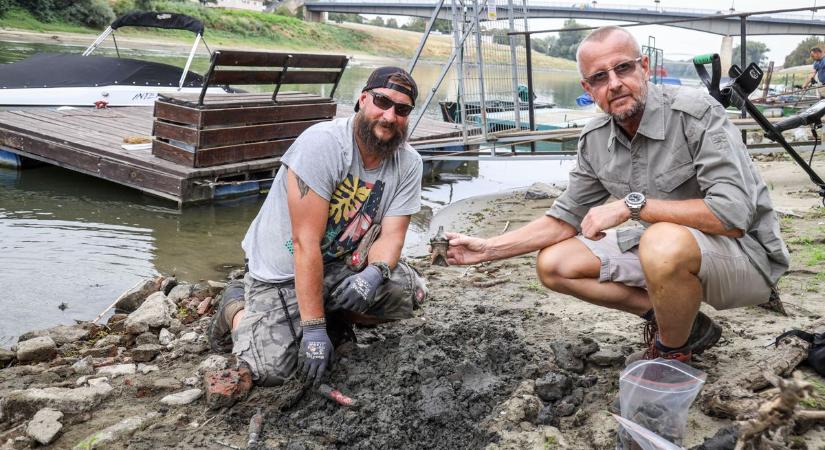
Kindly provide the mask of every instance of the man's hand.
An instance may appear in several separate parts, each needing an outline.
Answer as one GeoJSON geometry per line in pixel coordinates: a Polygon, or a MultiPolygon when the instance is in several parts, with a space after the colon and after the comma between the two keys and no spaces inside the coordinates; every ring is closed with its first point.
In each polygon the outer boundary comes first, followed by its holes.
{"type": "Polygon", "coordinates": [[[449,241],[449,246],[447,252],[447,260],[450,265],[467,265],[474,264],[488,260],[486,253],[487,249],[487,241],[483,239],[473,237],[451,232],[444,233],[449,241]]]}
{"type": "Polygon", "coordinates": [[[590,209],[584,218],[581,225],[582,235],[587,238],[593,240],[599,240],[605,236],[604,230],[611,228],[627,221],[630,217],[630,210],[624,202],[624,200],[618,200],[613,202],[596,207],[590,209]]]}
{"type": "Polygon", "coordinates": [[[319,385],[326,370],[329,366],[332,358],[333,352],[332,344],[327,334],[326,325],[322,324],[310,325],[303,327],[303,335],[299,355],[299,362],[297,375],[304,383],[311,382],[315,385],[319,385]]]}
{"type": "Polygon", "coordinates": [[[343,281],[339,285],[332,294],[329,306],[329,310],[338,310],[340,309],[363,313],[369,310],[373,303],[376,291],[383,280],[381,270],[371,264],[362,271],[350,276],[343,281]]]}

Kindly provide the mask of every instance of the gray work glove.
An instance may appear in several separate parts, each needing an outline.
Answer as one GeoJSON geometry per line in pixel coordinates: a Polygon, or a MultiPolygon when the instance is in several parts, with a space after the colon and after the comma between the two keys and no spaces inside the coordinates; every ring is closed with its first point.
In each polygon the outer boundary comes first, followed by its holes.
{"type": "Polygon", "coordinates": [[[330,365],[333,354],[333,347],[327,333],[325,324],[319,324],[315,325],[309,325],[302,328],[303,334],[299,355],[299,362],[297,375],[304,383],[311,382],[316,385],[320,384],[322,378],[326,370],[330,365]]]}
{"type": "Polygon", "coordinates": [[[332,294],[329,306],[329,310],[336,310],[340,309],[363,313],[370,309],[373,303],[377,289],[383,281],[382,271],[373,265],[369,265],[361,272],[351,275],[338,285],[332,294]]]}

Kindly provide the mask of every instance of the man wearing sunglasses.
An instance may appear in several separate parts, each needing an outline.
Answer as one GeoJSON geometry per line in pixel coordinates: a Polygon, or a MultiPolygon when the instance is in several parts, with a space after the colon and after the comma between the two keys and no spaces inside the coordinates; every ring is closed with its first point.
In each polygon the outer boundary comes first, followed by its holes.
{"type": "Polygon", "coordinates": [[[312,126],[301,134],[281,159],[282,165],[261,210],[252,223],[242,243],[249,264],[243,283],[227,285],[208,333],[213,350],[232,350],[259,386],[279,385],[295,374],[305,381],[318,384],[333,360],[333,346],[353,336],[350,323],[372,324],[411,317],[426,296],[426,285],[419,275],[399,258],[411,216],[420,210],[422,160],[407,142],[408,120],[418,94],[416,83],[405,70],[395,67],[380,67],[371,74],[355,105],[356,115],[312,126]]]}
{"type": "Polygon", "coordinates": [[[788,251],[780,236],[779,225],[765,185],[749,157],[738,130],[728,119],[725,109],[704,91],[648,83],[650,64],[631,35],[619,27],[605,27],[594,31],[580,44],[577,55],[582,86],[606,114],[590,120],[579,138],[577,165],[570,174],[568,187],[543,217],[507,234],[483,240],[449,232],[448,263],[469,264],[538,251],[537,270],[541,282],[547,287],[594,304],[635,314],[645,319],[645,349],[631,356],[628,360],[664,358],[686,361],[717,343],[722,329],[698,309],[702,300],[718,310],[767,303],[778,279],[788,268],[788,251]],[[615,229],[629,221],[632,227],[615,229]]]}

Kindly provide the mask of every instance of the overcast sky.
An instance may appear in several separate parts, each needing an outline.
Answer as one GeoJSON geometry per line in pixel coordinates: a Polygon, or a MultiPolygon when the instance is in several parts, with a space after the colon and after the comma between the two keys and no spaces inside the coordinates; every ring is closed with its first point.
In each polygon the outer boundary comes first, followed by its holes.
{"type": "MultiPolygon", "coordinates": [[[[659,26],[640,26],[629,28],[641,44],[647,44],[649,36],[653,36],[657,47],[663,49],[666,59],[683,60],[698,54],[720,51],[722,36],[679,28],[659,26]]],[[[825,6],[825,0],[784,0],[689,0],[660,0],[659,8],[694,8],[712,11],[721,10],[726,13],[732,6],[736,11],[758,11],[818,6],[825,6]]],[[[751,36],[749,40],[764,42],[770,50],[767,56],[778,65],[783,64],[785,56],[796,47],[799,42],[808,36],[751,36]]],[[[654,0],[597,0],[597,6],[618,5],[628,5],[652,8],[656,6],[654,0]]],[[[548,20],[532,20],[530,26],[532,30],[561,28],[563,20],[548,20]]],[[[577,19],[580,23],[596,26],[618,23],[577,19]]],[[[825,20],[825,8],[816,12],[815,18],[825,20]]],[[[580,3],[591,3],[593,0],[570,0],[571,4],[580,3]]],[[[811,17],[811,12],[798,12],[793,14],[811,17]]],[[[734,36],[733,46],[739,45],[739,38],[734,36]]],[[[507,4],[507,0],[496,0],[499,5],[507,4]]],[[[403,19],[399,17],[399,22],[403,23],[403,19]]],[[[445,4],[450,5],[448,0],[445,4]]]]}
{"type": "MultiPolygon", "coordinates": [[[[667,59],[684,59],[701,53],[718,52],[721,44],[721,36],[678,28],[658,26],[641,26],[628,28],[642,44],[648,42],[648,36],[655,37],[657,47],[662,48],[667,59]]],[[[691,0],[687,2],[683,0],[661,0],[659,4],[662,9],[672,8],[693,8],[727,12],[732,7],[737,11],[755,11],[785,9],[818,6],[825,6],[825,0],[746,0],[691,0]]],[[[779,65],[783,63],[785,57],[805,36],[772,36],[752,36],[748,39],[765,43],[771,51],[767,55],[779,65]]],[[[655,6],[654,0],[598,0],[597,5],[626,5],[655,6]]],[[[817,11],[815,18],[825,20],[825,9],[817,11]]],[[[600,25],[605,22],[581,20],[577,18],[578,22],[587,23],[591,25],[600,25]]],[[[796,12],[795,14],[811,17],[811,12],[796,12]]],[[[734,37],[733,46],[738,45],[739,37],[734,37]]],[[[558,21],[546,21],[550,23],[562,23],[558,21]]]]}

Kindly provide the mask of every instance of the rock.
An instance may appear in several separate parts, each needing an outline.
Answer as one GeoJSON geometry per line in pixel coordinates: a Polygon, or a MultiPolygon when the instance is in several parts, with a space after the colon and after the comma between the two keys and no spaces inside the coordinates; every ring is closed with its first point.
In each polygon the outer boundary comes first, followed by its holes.
{"type": "Polygon", "coordinates": [[[198,373],[201,374],[208,372],[215,371],[219,371],[228,368],[228,360],[226,357],[219,355],[211,355],[200,363],[197,369],[198,373]]]}
{"type": "Polygon", "coordinates": [[[118,298],[115,305],[115,309],[120,312],[130,313],[137,310],[151,294],[156,293],[160,288],[160,280],[155,278],[148,278],[141,281],[131,289],[118,298]]]}
{"type": "Polygon", "coordinates": [[[116,347],[121,345],[123,340],[123,336],[118,334],[110,334],[99,339],[95,342],[94,347],[99,347],[97,348],[104,347],[114,346],[116,347]]]}
{"type": "Polygon", "coordinates": [[[16,356],[16,353],[6,349],[0,348],[0,368],[4,367],[14,360],[16,356]]]}
{"type": "Polygon", "coordinates": [[[71,367],[75,374],[82,375],[89,375],[94,373],[94,368],[92,364],[92,357],[85,357],[74,363],[71,367]]]}
{"type": "Polygon", "coordinates": [[[610,347],[602,348],[598,351],[588,356],[587,360],[596,365],[604,367],[619,366],[623,364],[625,359],[625,355],[618,348],[610,347]]]}
{"type": "Polygon", "coordinates": [[[111,444],[127,439],[136,431],[147,426],[150,421],[160,416],[157,412],[152,412],[142,416],[135,416],[122,420],[115,424],[89,436],[78,443],[74,448],[76,450],[87,450],[109,448],[111,444]]]}
{"type": "Polygon", "coordinates": [[[157,335],[151,332],[146,332],[137,336],[135,340],[135,345],[139,346],[149,344],[155,345],[159,344],[159,340],[157,335]]]}
{"type": "Polygon", "coordinates": [[[127,333],[134,334],[141,334],[153,328],[157,328],[169,326],[172,318],[176,310],[175,304],[168,299],[162,292],[155,292],[148,297],[139,308],[129,315],[125,322],[125,329],[127,333]]]}
{"type": "Polygon", "coordinates": [[[105,377],[100,377],[96,378],[91,378],[87,379],[87,384],[90,386],[97,386],[101,385],[108,384],[108,379],[105,377]]]}
{"type": "Polygon", "coordinates": [[[17,359],[22,362],[33,362],[48,361],[54,358],[57,353],[57,348],[56,344],[52,338],[47,336],[43,336],[23,341],[18,343],[17,359]]]}
{"type": "Polygon", "coordinates": [[[11,448],[15,450],[21,450],[30,448],[34,445],[31,439],[27,436],[18,436],[11,440],[11,448]]]}
{"type": "Polygon", "coordinates": [[[537,395],[545,402],[554,402],[566,396],[572,388],[572,381],[570,377],[564,374],[555,372],[550,372],[535,382],[535,390],[537,395]]]}
{"type": "Polygon", "coordinates": [[[180,303],[180,302],[189,298],[192,292],[193,286],[187,283],[181,283],[174,287],[167,295],[170,301],[176,304],[180,303]]]}
{"type": "Polygon", "coordinates": [[[576,405],[567,401],[568,400],[563,400],[558,402],[553,406],[554,414],[559,417],[566,417],[572,415],[576,410],[576,405]]]}
{"type": "Polygon", "coordinates": [[[187,386],[196,386],[202,383],[200,378],[196,376],[191,376],[193,377],[188,377],[183,379],[183,384],[187,386]]]}
{"type": "Polygon", "coordinates": [[[200,398],[203,394],[203,390],[195,388],[196,389],[191,389],[177,393],[168,395],[164,397],[160,400],[160,403],[171,406],[180,406],[189,404],[200,398]]]}
{"type": "Polygon", "coordinates": [[[584,337],[573,343],[566,341],[553,341],[550,345],[554,353],[556,364],[561,368],[572,372],[581,374],[584,370],[584,358],[600,349],[596,342],[589,338],[584,337]]]}
{"type": "Polygon", "coordinates": [[[227,369],[220,371],[210,372],[205,375],[204,382],[204,386],[206,390],[206,398],[207,404],[210,408],[215,409],[232,406],[235,402],[246,397],[252,387],[252,379],[251,372],[247,369],[243,367],[239,369],[227,369]]]}
{"type": "Polygon", "coordinates": [[[180,390],[183,386],[180,382],[173,378],[163,377],[165,378],[154,379],[138,378],[133,381],[132,385],[135,389],[134,397],[138,398],[150,396],[155,396],[159,394],[165,394],[169,392],[180,390]]]}
{"type": "Polygon", "coordinates": [[[110,333],[122,333],[125,328],[125,321],[128,315],[119,313],[111,316],[107,322],[110,333]]]}
{"type": "Polygon", "coordinates": [[[179,334],[182,330],[183,332],[184,327],[181,321],[176,318],[173,318],[170,322],[170,324],[168,328],[171,333],[175,335],[179,334]]]}
{"type": "Polygon", "coordinates": [[[132,360],[136,362],[148,362],[152,360],[159,354],[162,349],[161,345],[155,344],[145,344],[134,348],[131,352],[132,360]]]}
{"type": "Polygon", "coordinates": [[[239,268],[231,271],[228,276],[228,279],[232,280],[241,279],[245,276],[246,272],[243,268],[239,268]]]}
{"type": "Polygon", "coordinates": [[[59,387],[37,388],[11,391],[6,395],[2,404],[2,417],[13,422],[33,416],[38,410],[48,407],[58,410],[65,414],[78,414],[90,411],[99,405],[101,401],[109,395],[113,388],[107,384],[103,384],[96,386],[73,388],[63,388],[59,387]]]}
{"type": "Polygon", "coordinates": [[[90,333],[90,329],[85,329],[79,325],[70,326],[66,325],[60,325],[48,329],[29,332],[25,333],[20,336],[19,341],[28,340],[37,337],[49,336],[59,346],[76,342],[80,340],[88,338],[90,333]]]}
{"type": "Polygon", "coordinates": [[[536,418],[536,424],[541,425],[551,425],[558,424],[558,419],[554,412],[553,405],[545,405],[539,412],[536,418]]]}
{"type": "Polygon", "coordinates": [[[177,341],[180,343],[193,343],[197,341],[198,337],[198,333],[197,333],[193,331],[185,333],[179,337],[177,341]]]}
{"type": "Polygon", "coordinates": [[[159,371],[159,367],[156,365],[149,365],[141,363],[137,365],[137,371],[143,374],[147,374],[151,372],[154,372],[159,371]]]}
{"type": "Polygon", "coordinates": [[[538,199],[557,198],[562,194],[563,190],[555,186],[540,182],[536,182],[531,185],[524,194],[524,199],[538,199]]]}
{"type": "Polygon", "coordinates": [[[28,436],[40,443],[42,445],[47,445],[53,442],[61,430],[63,426],[60,421],[63,417],[63,412],[49,408],[44,408],[37,412],[27,426],[26,432],[28,436]]]}
{"type": "Polygon", "coordinates": [[[616,432],[618,425],[616,421],[609,412],[602,410],[593,413],[588,420],[586,425],[588,432],[586,436],[590,444],[589,448],[598,449],[611,449],[616,448],[616,432]]]}
{"type": "Polygon", "coordinates": [[[174,277],[165,277],[161,283],[160,289],[164,294],[168,296],[174,287],[178,286],[178,280],[174,277]]]}
{"type": "Polygon", "coordinates": [[[117,347],[113,345],[111,345],[104,347],[94,347],[81,350],[79,353],[82,357],[103,358],[116,356],[118,352],[117,347]]]}
{"type": "Polygon", "coordinates": [[[162,328],[159,333],[158,338],[158,343],[163,346],[167,345],[174,339],[174,335],[166,328],[162,328]]]}
{"type": "Polygon", "coordinates": [[[106,376],[111,379],[119,376],[135,374],[136,372],[136,368],[135,364],[121,364],[115,365],[102,367],[97,370],[97,374],[100,375],[106,376]]]}
{"type": "Polygon", "coordinates": [[[89,375],[84,375],[82,376],[81,376],[76,380],[75,385],[79,387],[87,384],[87,380],[89,379],[89,375]]]}

